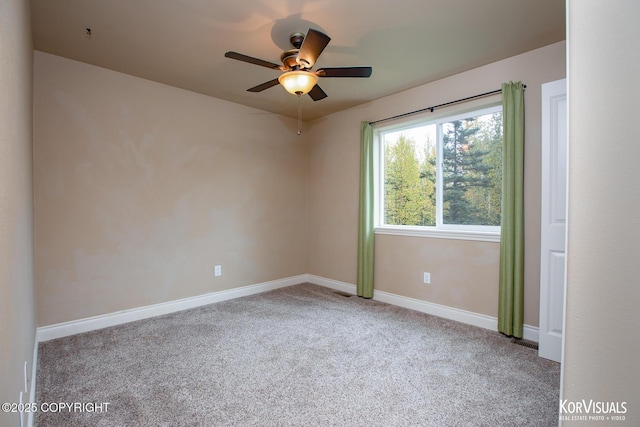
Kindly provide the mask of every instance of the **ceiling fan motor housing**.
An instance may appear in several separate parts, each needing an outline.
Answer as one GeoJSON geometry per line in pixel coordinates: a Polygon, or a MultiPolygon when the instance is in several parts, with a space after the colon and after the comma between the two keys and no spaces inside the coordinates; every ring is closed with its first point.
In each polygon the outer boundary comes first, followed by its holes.
{"type": "Polygon", "coordinates": [[[285,68],[291,70],[298,67],[298,64],[296,60],[299,49],[291,49],[286,51],[285,51],[281,54],[281,58],[280,58],[285,68]]]}
{"type": "Polygon", "coordinates": [[[303,33],[297,32],[292,34],[291,33],[290,39],[289,39],[292,46],[296,49],[300,49],[301,46],[304,40],[305,36],[303,33]]]}

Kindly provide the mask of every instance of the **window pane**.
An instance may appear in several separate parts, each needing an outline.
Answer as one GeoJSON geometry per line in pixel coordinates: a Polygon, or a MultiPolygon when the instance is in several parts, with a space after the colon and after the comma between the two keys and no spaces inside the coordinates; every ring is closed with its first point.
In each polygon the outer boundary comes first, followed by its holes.
{"type": "Polygon", "coordinates": [[[443,223],[459,225],[479,225],[500,226],[500,217],[502,162],[502,113],[494,113],[443,123],[442,131],[443,211],[443,223]]]}
{"type": "Polygon", "coordinates": [[[392,225],[405,225],[436,226],[435,180],[436,150],[436,125],[428,125],[383,134],[384,154],[384,223],[392,225]]]}

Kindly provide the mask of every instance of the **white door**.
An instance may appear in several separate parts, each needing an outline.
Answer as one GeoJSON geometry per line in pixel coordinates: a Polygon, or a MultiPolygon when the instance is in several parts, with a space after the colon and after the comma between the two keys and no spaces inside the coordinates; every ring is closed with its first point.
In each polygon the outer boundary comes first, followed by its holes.
{"type": "Polygon", "coordinates": [[[565,265],[567,210],[567,112],[566,79],[542,84],[542,148],[541,211],[541,264],[539,346],[539,356],[560,362],[562,355],[562,346],[565,288],[565,265]]]}

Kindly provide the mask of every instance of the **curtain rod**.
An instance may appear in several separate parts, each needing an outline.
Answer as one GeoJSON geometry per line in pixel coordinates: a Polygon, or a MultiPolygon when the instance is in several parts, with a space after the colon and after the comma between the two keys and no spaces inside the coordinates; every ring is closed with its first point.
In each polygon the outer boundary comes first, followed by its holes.
{"type": "MultiPolygon", "coordinates": [[[[497,94],[502,92],[502,89],[492,91],[472,96],[441,104],[417,110],[386,118],[370,122],[371,125],[411,115],[428,111],[430,111],[432,114],[436,108],[438,108],[464,102],[475,99],[497,94]]],[[[526,85],[523,85],[523,88],[526,88],[526,85]]]]}

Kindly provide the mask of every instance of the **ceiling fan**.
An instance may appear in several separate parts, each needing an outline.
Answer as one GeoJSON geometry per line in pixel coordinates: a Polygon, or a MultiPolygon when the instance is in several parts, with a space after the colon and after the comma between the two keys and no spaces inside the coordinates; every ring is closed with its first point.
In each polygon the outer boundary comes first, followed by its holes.
{"type": "Polygon", "coordinates": [[[329,36],[319,31],[310,28],[306,35],[299,33],[295,33],[290,36],[290,42],[293,48],[283,52],[280,59],[283,65],[279,65],[274,63],[231,51],[225,53],[225,57],[269,68],[283,72],[279,77],[248,89],[249,92],[259,92],[280,84],[290,93],[300,96],[307,93],[315,102],[327,97],[327,94],[317,85],[318,77],[348,77],[369,78],[372,73],[372,67],[365,66],[359,67],[338,67],[322,68],[315,71],[310,71],[318,58],[331,40],[329,36]]]}

